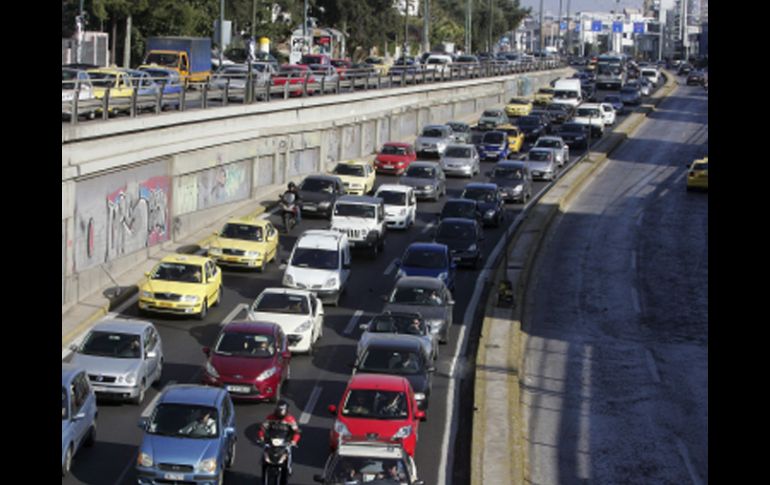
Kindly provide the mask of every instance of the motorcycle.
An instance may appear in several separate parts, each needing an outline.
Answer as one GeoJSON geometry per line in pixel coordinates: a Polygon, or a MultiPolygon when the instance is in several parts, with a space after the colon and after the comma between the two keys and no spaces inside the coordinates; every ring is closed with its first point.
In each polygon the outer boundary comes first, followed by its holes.
{"type": "Polygon", "coordinates": [[[286,485],[290,474],[291,458],[291,448],[295,446],[291,440],[293,432],[289,426],[283,423],[277,422],[273,422],[268,425],[265,436],[265,440],[263,444],[262,469],[262,485],[286,485]]]}
{"type": "Polygon", "coordinates": [[[297,223],[297,217],[296,212],[300,209],[294,204],[289,205],[282,205],[283,213],[283,225],[285,233],[289,233],[297,223]]]}

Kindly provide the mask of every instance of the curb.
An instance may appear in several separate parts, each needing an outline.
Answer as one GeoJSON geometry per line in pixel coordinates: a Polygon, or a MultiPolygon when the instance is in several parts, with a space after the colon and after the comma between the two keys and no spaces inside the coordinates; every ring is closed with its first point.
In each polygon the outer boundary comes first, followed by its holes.
{"type": "MultiPolygon", "coordinates": [[[[674,76],[664,70],[666,82],[637,113],[630,115],[621,126],[569,168],[567,172],[531,207],[525,209],[520,227],[516,228],[504,251],[509,255],[506,269],[498,260],[492,288],[496,288],[500,284],[503,268],[508,275],[514,271],[514,303],[509,315],[512,337],[507,350],[508,374],[508,416],[511,423],[508,475],[514,484],[529,483],[528,433],[523,418],[521,402],[521,388],[524,383],[520,371],[523,367],[527,336],[521,329],[524,300],[534,261],[539,253],[540,245],[556,215],[565,208],[596,171],[608,161],[610,156],[641,124],[677,86],[674,76]]],[[[472,429],[471,472],[471,485],[480,485],[484,484],[484,431],[486,427],[485,408],[486,404],[485,385],[490,373],[486,370],[488,337],[492,321],[498,312],[495,291],[490,291],[486,304],[487,311],[484,317],[478,345],[474,376],[474,412],[472,429]]]]}

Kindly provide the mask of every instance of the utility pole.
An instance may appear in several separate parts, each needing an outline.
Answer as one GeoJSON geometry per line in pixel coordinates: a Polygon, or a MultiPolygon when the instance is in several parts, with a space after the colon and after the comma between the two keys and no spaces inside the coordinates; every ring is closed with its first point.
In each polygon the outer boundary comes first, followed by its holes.
{"type": "Polygon", "coordinates": [[[559,0],[559,11],[557,23],[558,33],[558,48],[557,52],[562,54],[562,33],[561,29],[562,13],[562,0],[559,0]]]}
{"type": "Polygon", "coordinates": [[[492,0],[489,0],[489,22],[488,35],[487,48],[487,52],[492,53],[492,27],[493,19],[492,0]]]}
{"type": "Polygon", "coordinates": [[[539,50],[541,57],[544,49],[544,36],[543,13],[543,0],[540,0],[539,27],[540,36],[539,37],[539,50]]]}
{"type": "MultiPolygon", "coordinates": [[[[409,7],[409,0],[404,0],[405,7],[404,14],[405,19],[404,26],[404,38],[402,58],[405,60],[409,50],[408,45],[408,29],[409,7]]],[[[406,66],[406,63],[403,64],[406,66]]]]}
{"type": "Polygon", "coordinates": [[[220,69],[223,65],[224,39],[224,0],[220,0],[220,11],[219,34],[219,63],[220,69]]]}
{"type": "Polygon", "coordinates": [[[253,0],[252,17],[251,37],[255,39],[256,31],[256,16],[257,0],[253,0]]]}
{"type": "Polygon", "coordinates": [[[465,50],[466,54],[470,54],[472,51],[472,4],[471,0],[467,0],[466,12],[465,29],[465,50]]]}
{"type": "Polygon", "coordinates": [[[130,60],[131,40],[132,20],[132,16],[129,12],[126,22],[126,32],[124,45],[124,49],[123,68],[130,68],[130,60]]]}
{"type": "Polygon", "coordinates": [[[572,38],[569,27],[570,23],[570,0],[567,0],[567,28],[566,32],[567,44],[567,55],[571,54],[571,40],[572,38]]]}
{"type": "Polygon", "coordinates": [[[423,36],[423,52],[430,52],[429,27],[429,14],[430,16],[429,7],[429,0],[423,0],[424,5],[424,9],[423,36]]]}

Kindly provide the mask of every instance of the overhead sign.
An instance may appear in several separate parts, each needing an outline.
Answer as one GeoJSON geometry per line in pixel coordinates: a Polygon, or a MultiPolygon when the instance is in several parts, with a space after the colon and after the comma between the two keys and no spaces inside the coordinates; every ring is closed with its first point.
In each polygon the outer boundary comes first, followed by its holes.
{"type": "Polygon", "coordinates": [[[566,31],[568,27],[567,28],[567,23],[566,21],[562,21],[561,23],[560,21],[560,30],[562,31],[566,31]]]}
{"type": "Polygon", "coordinates": [[[581,26],[580,22],[579,22],[575,24],[575,32],[578,33],[581,31],[581,26]]]}
{"type": "Polygon", "coordinates": [[[622,33],[623,31],[623,22],[615,21],[612,25],[612,29],[613,33],[622,33]]]}
{"type": "Polygon", "coordinates": [[[645,33],[645,23],[641,22],[635,22],[634,25],[633,32],[638,34],[642,34],[645,33]]]}
{"type": "Polygon", "coordinates": [[[595,32],[601,32],[602,30],[602,24],[601,20],[596,20],[592,21],[592,31],[595,32]]]}

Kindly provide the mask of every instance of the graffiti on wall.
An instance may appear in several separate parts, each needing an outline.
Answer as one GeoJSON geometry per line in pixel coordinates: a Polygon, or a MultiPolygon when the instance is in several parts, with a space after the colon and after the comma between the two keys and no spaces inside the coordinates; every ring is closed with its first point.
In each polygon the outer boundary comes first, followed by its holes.
{"type": "Polygon", "coordinates": [[[177,216],[244,199],[250,195],[251,182],[250,171],[250,162],[247,160],[226,165],[221,165],[200,172],[176,177],[174,184],[174,202],[177,216]]]}
{"type": "Polygon", "coordinates": [[[95,178],[78,183],[77,188],[73,265],[75,270],[82,270],[169,240],[170,235],[171,205],[170,177],[165,174],[165,163],[160,162],[124,172],[95,178]]]}

